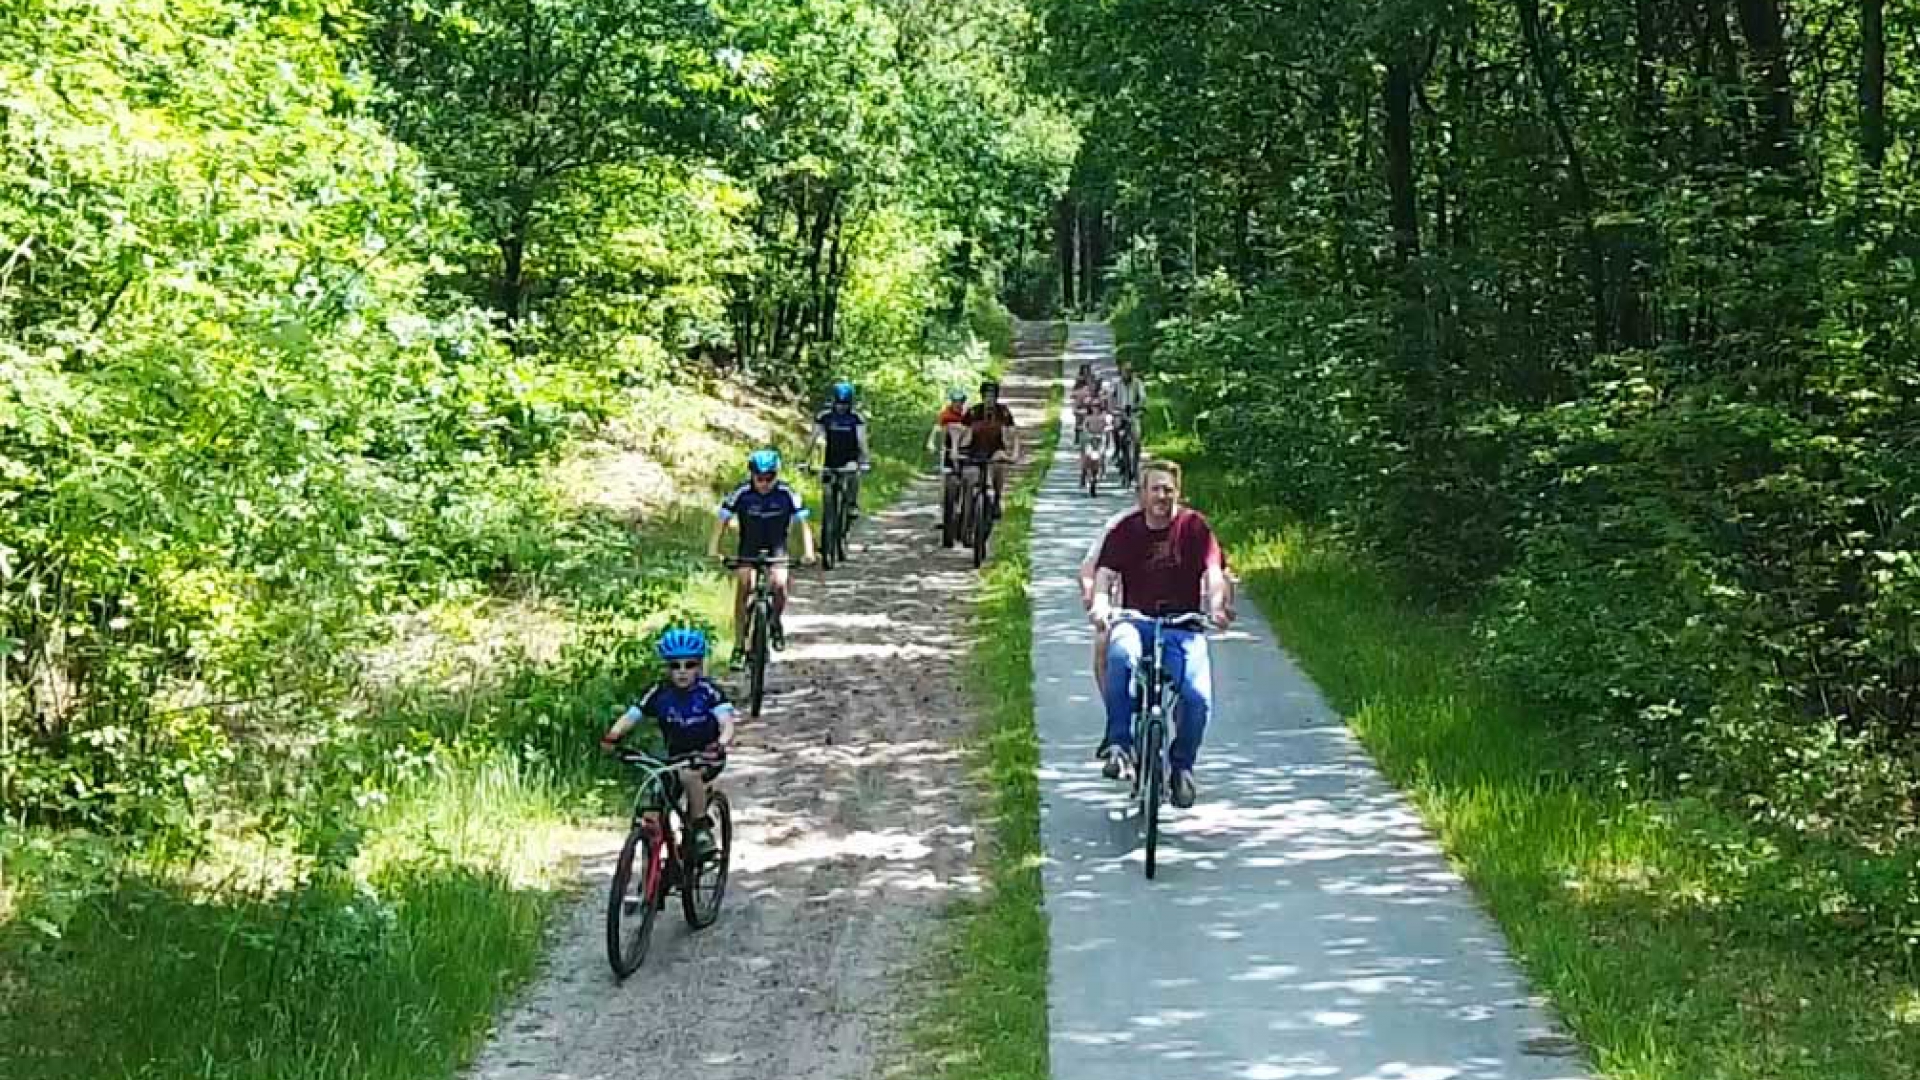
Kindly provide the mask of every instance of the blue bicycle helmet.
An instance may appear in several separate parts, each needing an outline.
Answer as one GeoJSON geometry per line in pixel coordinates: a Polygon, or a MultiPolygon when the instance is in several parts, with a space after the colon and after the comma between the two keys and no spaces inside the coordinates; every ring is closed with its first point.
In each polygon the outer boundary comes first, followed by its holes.
{"type": "Polygon", "coordinates": [[[963,388],[955,387],[949,389],[947,396],[949,401],[955,404],[964,404],[968,398],[967,392],[963,388]]]}
{"type": "Polygon", "coordinates": [[[781,465],[781,456],[775,449],[767,448],[756,451],[749,456],[748,463],[750,473],[757,475],[777,473],[781,465]]]}
{"type": "Polygon", "coordinates": [[[843,380],[834,384],[832,391],[832,400],[836,403],[850,403],[854,396],[854,387],[851,382],[843,380]]]}
{"type": "Polygon", "coordinates": [[[661,660],[703,659],[709,652],[707,637],[700,629],[676,627],[667,630],[660,638],[656,646],[657,653],[661,660]]]}

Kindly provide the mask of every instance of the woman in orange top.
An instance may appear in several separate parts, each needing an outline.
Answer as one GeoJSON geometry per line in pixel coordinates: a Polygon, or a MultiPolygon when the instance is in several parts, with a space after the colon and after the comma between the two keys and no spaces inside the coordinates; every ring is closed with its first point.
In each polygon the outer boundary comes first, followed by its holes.
{"type": "Polygon", "coordinates": [[[953,428],[965,424],[967,393],[961,389],[949,389],[947,402],[943,407],[927,439],[926,448],[930,453],[944,442],[943,463],[950,465],[953,446],[958,433],[953,428]]]}

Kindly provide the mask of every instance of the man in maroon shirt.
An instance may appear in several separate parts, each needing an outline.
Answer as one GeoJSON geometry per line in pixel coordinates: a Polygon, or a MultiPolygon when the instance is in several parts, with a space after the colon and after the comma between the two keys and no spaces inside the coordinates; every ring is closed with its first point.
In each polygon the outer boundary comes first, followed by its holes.
{"type": "MultiPolygon", "coordinates": [[[[1095,626],[1109,632],[1104,692],[1107,720],[1105,777],[1115,779],[1131,766],[1132,746],[1130,683],[1143,652],[1146,622],[1117,618],[1110,597],[1116,582],[1128,607],[1151,617],[1203,612],[1215,628],[1226,629],[1234,619],[1224,553],[1203,515],[1179,505],[1179,467],[1163,461],[1143,467],[1138,511],[1115,522],[1102,543],[1089,615],[1095,626]]],[[[1202,632],[1167,629],[1164,634],[1166,668],[1181,693],[1177,729],[1170,751],[1173,805],[1191,807],[1196,795],[1192,772],[1211,711],[1212,688],[1206,636],[1202,632]]]]}

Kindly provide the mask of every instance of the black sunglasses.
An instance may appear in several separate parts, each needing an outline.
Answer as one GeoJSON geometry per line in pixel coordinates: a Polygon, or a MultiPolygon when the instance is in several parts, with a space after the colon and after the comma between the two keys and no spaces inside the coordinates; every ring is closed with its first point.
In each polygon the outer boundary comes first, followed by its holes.
{"type": "Polygon", "coordinates": [[[684,670],[696,670],[702,665],[702,661],[698,659],[691,659],[687,660],[675,660],[666,662],[669,670],[679,671],[684,670]]]}

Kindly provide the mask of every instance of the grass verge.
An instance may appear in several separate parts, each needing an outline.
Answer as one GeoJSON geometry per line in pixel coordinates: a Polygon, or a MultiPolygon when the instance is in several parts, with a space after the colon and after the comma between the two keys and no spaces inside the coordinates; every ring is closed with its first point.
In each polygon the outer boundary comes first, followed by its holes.
{"type": "Polygon", "coordinates": [[[1823,906],[1821,881],[1831,870],[1705,801],[1654,798],[1631,777],[1595,777],[1529,708],[1473,673],[1472,640],[1463,627],[1399,601],[1377,574],[1321,532],[1289,523],[1248,478],[1231,476],[1191,448],[1166,439],[1157,449],[1186,461],[1188,499],[1213,520],[1250,592],[1293,653],[1352,726],[1386,774],[1412,798],[1500,925],[1539,990],[1548,993],[1606,1077],[1632,1080],[1911,1080],[1920,1061],[1920,986],[1908,961],[1847,949],[1823,906]]]}
{"type": "MultiPolygon", "coordinates": [[[[1028,543],[1035,500],[1046,473],[1058,435],[1059,389],[1056,385],[1046,410],[1047,424],[1034,446],[1041,447],[1036,464],[1009,493],[1005,515],[995,534],[974,617],[975,646],[966,663],[968,685],[980,689],[982,718],[970,752],[992,830],[986,851],[983,893],[956,906],[941,991],[915,1021],[915,1061],[896,1075],[954,1080],[1046,1080],[1048,1073],[1047,982],[1047,932],[1039,867],[1038,743],[1034,724],[1028,543]]],[[[1056,352],[1064,345],[1065,325],[1055,324],[1052,342],[1056,352]]]]}

